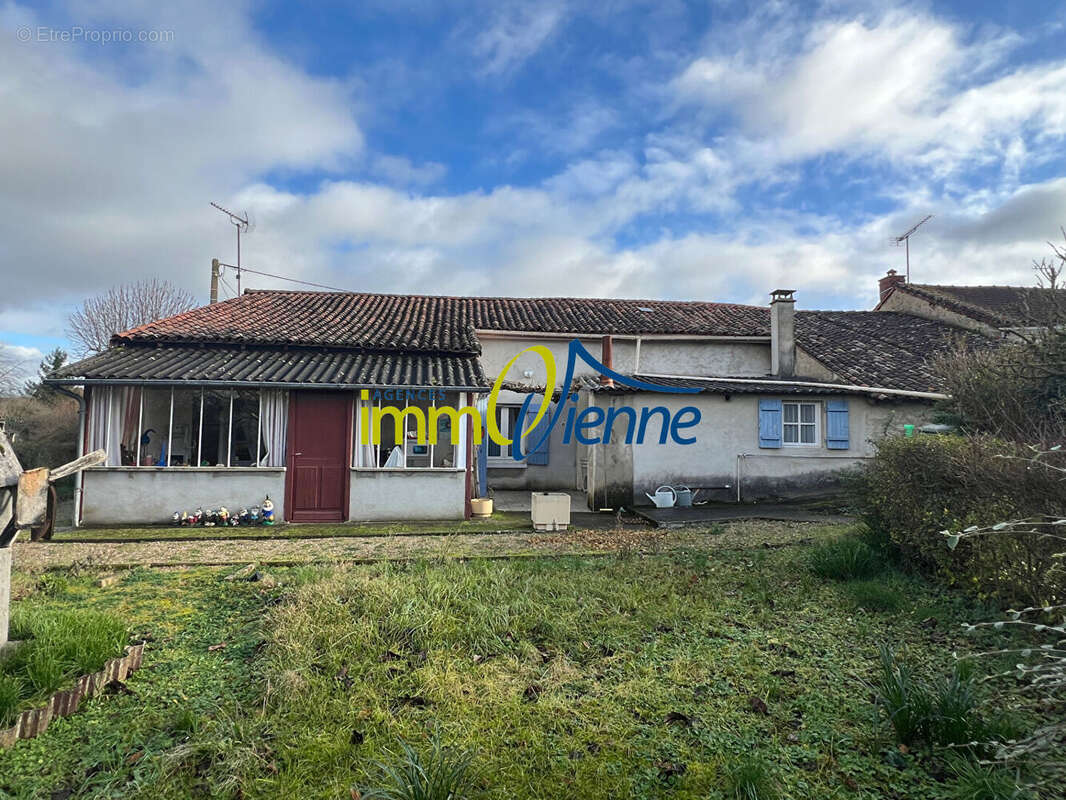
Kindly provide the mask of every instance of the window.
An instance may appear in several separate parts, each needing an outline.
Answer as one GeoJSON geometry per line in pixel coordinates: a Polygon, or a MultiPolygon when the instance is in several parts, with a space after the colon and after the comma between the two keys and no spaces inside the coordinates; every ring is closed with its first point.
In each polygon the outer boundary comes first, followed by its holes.
{"type": "MultiPolygon", "coordinates": [[[[498,428],[503,437],[513,440],[520,431],[518,422],[520,411],[520,406],[509,406],[497,405],[496,410],[498,428]]],[[[513,445],[501,445],[488,438],[486,439],[487,455],[490,460],[511,465],[525,464],[523,462],[515,462],[511,457],[512,453],[511,449],[513,445]]]]}
{"type": "Polygon", "coordinates": [[[125,387],[119,390],[94,390],[91,397],[92,407],[90,444],[109,450],[108,465],[118,464],[110,453],[121,451],[121,464],[160,467],[202,466],[254,466],[258,463],[280,467],[285,433],[283,392],[263,392],[267,403],[268,430],[265,435],[259,420],[263,405],[259,390],[221,390],[194,388],[145,388],[125,387]]]}
{"type": "Polygon", "coordinates": [[[458,469],[465,465],[465,438],[469,429],[469,420],[465,414],[454,420],[452,415],[434,412],[434,407],[462,408],[466,402],[466,393],[448,392],[441,389],[369,389],[364,400],[361,392],[356,394],[352,467],[361,469],[458,469]],[[378,441],[374,441],[373,421],[375,415],[380,417],[378,441]],[[453,425],[458,425],[459,446],[452,445],[453,425]],[[434,417],[436,424],[436,443],[432,442],[430,422],[434,417]],[[425,441],[418,442],[419,429],[424,429],[425,441]],[[396,418],[390,408],[400,415],[398,437],[396,418]]]}
{"type": "Polygon", "coordinates": [[[782,406],[783,420],[782,430],[783,436],[783,445],[788,446],[817,446],[819,442],[818,429],[818,403],[784,402],[782,406]]]}

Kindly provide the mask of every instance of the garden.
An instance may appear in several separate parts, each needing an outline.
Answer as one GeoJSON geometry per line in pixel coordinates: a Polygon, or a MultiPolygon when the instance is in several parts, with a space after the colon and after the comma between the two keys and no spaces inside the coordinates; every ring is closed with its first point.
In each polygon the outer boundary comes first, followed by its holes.
{"type": "MultiPolygon", "coordinates": [[[[691,534],[680,547],[653,552],[626,549],[598,557],[565,556],[285,567],[235,573],[232,568],[133,569],[103,587],[92,568],[15,574],[15,626],[33,647],[78,652],[68,622],[79,615],[107,632],[107,648],[147,641],[143,667],[40,735],[0,752],[0,794],[28,797],[423,797],[427,798],[642,797],[699,798],[867,797],[936,798],[1013,796],[1014,773],[980,763],[987,754],[969,741],[1020,737],[1040,725],[1049,711],[1038,703],[987,686],[955,658],[1000,644],[1004,633],[991,627],[967,633],[963,624],[998,619],[998,607],[897,568],[868,535],[848,528],[807,525],[798,544],[741,547],[711,550],[691,534]],[[49,618],[68,632],[45,641],[49,618]],[[403,786],[421,782],[421,795],[403,786]]],[[[19,654],[0,665],[23,705],[34,703],[58,681],[94,664],[67,658],[65,674],[37,684],[19,654]]],[[[729,530],[702,531],[709,543],[729,530]]]]}

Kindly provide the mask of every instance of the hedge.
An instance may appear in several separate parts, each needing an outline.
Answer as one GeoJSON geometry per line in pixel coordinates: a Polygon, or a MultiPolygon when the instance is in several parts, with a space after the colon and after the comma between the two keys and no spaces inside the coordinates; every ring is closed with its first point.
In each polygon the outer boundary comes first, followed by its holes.
{"type": "MultiPolygon", "coordinates": [[[[1060,540],[1031,535],[997,534],[964,540],[953,552],[946,545],[942,530],[960,531],[972,525],[984,526],[1007,520],[1066,515],[1066,475],[1029,459],[1034,453],[1022,446],[987,437],[973,436],[920,436],[915,438],[889,437],[878,443],[876,454],[860,472],[856,483],[863,520],[874,535],[893,544],[903,562],[979,595],[1005,603],[1046,604],[1066,598],[1066,565],[1053,556],[1064,549],[1060,540]]],[[[1066,466],[1065,457],[1056,456],[1055,465],[1066,466]]]]}

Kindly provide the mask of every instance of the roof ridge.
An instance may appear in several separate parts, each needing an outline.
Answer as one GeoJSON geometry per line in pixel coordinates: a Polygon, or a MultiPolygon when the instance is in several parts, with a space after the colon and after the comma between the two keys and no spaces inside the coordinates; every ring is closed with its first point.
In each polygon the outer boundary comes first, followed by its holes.
{"type": "MultiPolygon", "coordinates": [[[[696,306],[701,305],[724,306],[758,309],[768,309],[768,306],[724,301],[702,300],[681,300],[644,298],[573,296],[556,296],[482,295],[420,294],[411,293],[356,291],[352,290],[338,291],[322,291],[302,289],[250,289],[244,290],[244,294],[293,294],[382,297],[410,298],[415,299],[426,298],[450,300],[464,300],[561,301],[591,301],[641,303],[653,303],[696,306]]],[[[230,299],[224,302],[231,302],[241,297],[230,299]]]]}

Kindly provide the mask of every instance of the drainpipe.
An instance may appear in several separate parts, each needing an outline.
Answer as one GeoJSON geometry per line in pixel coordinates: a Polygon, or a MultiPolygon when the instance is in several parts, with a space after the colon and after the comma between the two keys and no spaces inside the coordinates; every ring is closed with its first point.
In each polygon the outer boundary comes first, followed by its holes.
{"type": "MultiPolygon", "coordinates": [[[[613,370],[613,339],[611,335],[603,335],[601,342],[601,363],[608,368],[613,370]]],[[[600,380],[601,384],[611,387],[615,385],[613,379],[607,376],[601,375],[600,380]]]]}
{"type": "MultiPolygon", "coordinates": [[[[78,434],[77,457],[84,455],[85,449],[85,430],[86,404],[84,394],[79,394],[59,385],[54,385],[54,389],[61,394],[71,397],[78,402],[78,434]]],[[[83,486],[83,470],[78,470],[75,475],[73,527],[80,527],[83,486]]]]}

